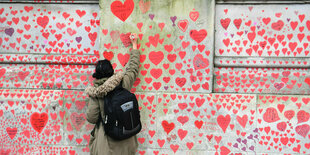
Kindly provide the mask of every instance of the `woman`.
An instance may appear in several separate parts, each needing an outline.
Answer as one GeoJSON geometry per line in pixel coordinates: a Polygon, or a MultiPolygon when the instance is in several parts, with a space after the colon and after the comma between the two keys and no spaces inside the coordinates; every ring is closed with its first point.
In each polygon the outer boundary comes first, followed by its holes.
{"type": "Polygon", "coordinates": [[[92,155],[131,155],[135,154],[138,145],[136,136],[120,141],[116,141],[109,137],[105,134],[104,129],[101,118],[104,118],[104,109],[103,105],[104,100],[103,98],[107,93],[111,91],[122,82],[122,87],[130,91],[137,76],[140,63],[140,53],[137,49],[137,34],[131,34],[130,39],[134,49],[130,53],[130,58],[125,72],[119,72],[115,73],[110,61],[106,60],[99,60],[96,66],[95,72],[92,76],[95,78],[93,87],[89,87],[84,90],[90,96],[90,100],[88,104],[87,111],[87,121],[91,123],[96,125],[91,133],[91,138],[89,143],[90,153],[92,155]]]}

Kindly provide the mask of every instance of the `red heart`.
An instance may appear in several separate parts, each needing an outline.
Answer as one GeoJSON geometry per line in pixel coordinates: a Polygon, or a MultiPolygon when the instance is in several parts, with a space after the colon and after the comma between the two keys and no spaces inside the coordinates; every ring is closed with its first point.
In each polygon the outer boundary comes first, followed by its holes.
{"type": "Polygon", "coordinates": [[[76,12],[80,17],[80,18],[84,16],[86,13],[86,11],[85,10],[81,11],[82,10],[76,10],[76,12]]]}
{"type": "Polygon", "coordinates": [[[222,128],[223,132],[225,133],[228,126],[231,120],[231,119],[230,115],[227,114],[226,116],[220,115],[217,117],[217,121],[218,125],[222,128]]]}
{"type": "Polygon", "coordinates": [[[162,74],[162,69],[158,68],[160,69],[157,69],[153,68],[153,70],[152,68],[150,72],[152,76],[156,79],[158,79],[162,74]]]}
{"type": "Polygon", "coordinates": [[[84,113],[79,114],[75,112],[71,114],[70,118],[72,122],[72,123],[75,127],[77,131],[80,131],[81,127],[84,125],[86,118],[84,113]]]}
{"type": "Polygon", "coordinates": [[[79,100],[75,102],[75,104],[78,110],[82,110],[86,104],[86,101],[81,101],[79,100]]]}
{"type": "Polygon", "coordinates": [[[129,32],[125,34],[123,33],[121,33],[120,38],[124,46],[127,47],[130,45],[131,45],[131,41],[129,37],[131,33],[129,32]]]}
{"type": "Polygon", "coordinates": [[[220,149],[220,155],[227,155],[231,152],[227,147],[223,146],[221,146],[220,149]]]}
{"type": "Polygon", "coordinates": [[[198,43],[202,42],[206,37],[207,35],[207,31],[204,29],[202,29],[198,31],[196,30],[191,30],[190,33],[190,37],[198,43]]]}
{"type": "Polygon", "coordinates": [[[297,114],[298,123],[308,122],[307,121],[309,120],[310,116],[310,114],[307,112],[303,110],[300,110],[297,114]]]}
{"type": "Polygon", "coordinates": [[[44,113],[41,113],[41,114],[37,112],[36,112],[32,114],[30,118],[30,121],[32,126],[37,132],[41,133],[43,129],[47,123],[48,119],[48,114],[44,113]]]}
{"type": "Polygon", "coordinates": [[[162,51],[158,51],[158,52],[153,51],[149,53],[149,58],[152,63],[156,65],[157,65],[163,60],[164,56],[163,52],[162,51]]]}
{"type": "Polygon", "coordinates": [[[237,115],[237,120],[242,127],[245,128],[245,127],[247,123],[248,119],[247,115],[243,115],[242,117],[238,116],[237,115]]]}
{"type": "Polygon", "coordinates": [[[6,130],[8,134],[11,139],[14,139],[15,135],[16,137],[17,132],[17,128],[16,127],[14,128],[7,127],[6,130]]]}
{"type": "Polygon", "coordinates": [[[38,17],[37,20],[37,24],[42,27],[45,28],[49,22],[49,17],[48,16],[44,16],[42,17],[38,17]]]}
{"type": "Polygon", "coordinates": [[[203,125],[203,121],[199,121],[197,119],[194,123],[197,128],[200,129],[201,129],[202,125],[203,125]]]}
{"type": "Polygon", "coordinates": [[[149,9],[151,4],[151,1],[147,1],[145,2],[142,0],[139,1],[139,6],[142,13],[142,14],[146,13],[149,9]]]}
{"type": "Polygon", "coordinates": [[[178,23],[178,25],[179,29],[183,31],[184,32],[187,30],[188,26],[188,20],[184,19],[186,20],[180,20],[178,23]]]}
{"type": "Polygon", "coordinates": [[[281,119],[279,117],[276,109],[272,107],[269,108],[268,107],[266,111],[263,115],[263,117],[264,121],[265,121],[269,123],[275,122],[281,119]]]}
{"type": "Polygon", "coordinates": [[[105,59],[109,60],[113,60],[112,59],[114,55],[112,51],[108,52],[106,50],[103,54],[105,59]]]}
{"type": "Polygon", "coordinates": [[[265,24],[268,25],[268,24],[271,20],[271,18],[269,16],[268,18],[264,18],[262,19],[265,24]]]}
{"type": "Polygon", "coordinates": [[[4,74],[5,76],[6,70],[7,69],[2,68],[0,70],[0,79],[4,74]]]}
{"type": "Polygon", "coordinates": [[[178,86],[183,87],[184,86],[186,82],[186,78],[181,78],[177,77],[175,81],[178,86]]]}
{"type": "Polygon", "coordinates": [[[120,35],[119,31],[111,31],[110,34],[111,37],[113,42],[116,42],[118,39],[120,35]]]}
{"type": "Polygon", "coordinates": [[[184,139],[188,132],[187,130],[179,129],[178,131],[178,135],[182,141],[184,139]]]}
{"type": "Polygon", "coordinates": [[[89,33],[88,35],[89,39],[93,42],[95,42],[97,38],[97,32],[93,32],[95,33],[89,33]]]}
{"type": "Polygon", "coordinates": [[[229,18],[225,18],[227,19],[222,19],[220,20],[221,24],[226,31],[229,25],[231,20],[230,18],[229,18]]]}
{"type": "Polygon", "coordinates": [[[284,116],[289,120],[290,120],[294,117],[295,113],[293,110],[289,110],[284,112],[284,116]]]}
{"type": "Polygon", "coordinates": [[[295,129],[296,133],[304,137],[305,139],[310,129],[310,126],[307,124],[302,124],[304,125],[297,126],[295,129]]]}
{"type": "Polygon", "coordinates": [[[287,145],[289,139],[287,138],[289,137],[281,137],[280,140],[283,145],[287,145]]]}
{"type": "Polygon", "coordinates": [[[284,26],[284,22],[281,20],[276,21],[278,22],[272,23],[272,29],[277,30],[275,31],[280,31],[283,27],[284,26]]]}
{"type": "Polygon", "coordinates": [[[255,32],[251,32],[247,34],[247,36],[251,43],[252,43],[256,36],[256,33],[255,32]]]}
{"type": "Polygon", "coordinates": [[[134,4],[133,0],[126,0],[124,3],[124,4],[120,1],[116,0],[118,1],[114,1],[111,5],[111,10],[114,15],[124,22],[131,14],[134,8],[134,4]]]}
{"type": "Polygon", "coordinates": [[[173,122],[169,123],[165,120],[163,122],[162,120],[162,124],[161,122],[162,126],[167,134],[167,135],[175,128],[175,124],[173,122]]]}
{"type": "Polygon", "coordinates": [[[304,82],[305,80],[305,84],[306,82],[309,86],[310,88],[310,77],[306,77],[308,78],[305,78],[304,82]]]}
{"type": "Polygon", "coordinates": [[[188,116],[180,116],[176,119],[183,125],[187,122],[188,122],[189,118],[188,116]]]}
{"type": "Polygon", "coordinates": [[[24,7],[25,11],[29,12],[29,11],[33,10],[33,6],[26,6],[24,7]]]}
{"type": "Polygon", "coordinates": [[[203,69],[209,66],[209,62],[207,58],[204,58],[201,54],[197,54],[194,58],[194,59],[193,61],[195,70],[202,69],[203,69]]]}
{"type": "Polygon", "coordinates": [[[281,122],[277,124],[277,129],[280,131],[285,131],[286,127],[287,127],[287,123],[285,122],[281,122]]]}
{"type": "Polygon", "coordinates": [[[242,19],[238,18],[240,19],[235,19],[233,22],[237,29],[239,29],[241,25],[242,21],[242,19]]]}
{"type": "Polygon", "coordinates": [[[125,66],[129,59],[130,55],[127,53],[125,54],[119,53],[117,57],[118,57],[118,59],[122,66],[125,66]]]}
{"type": "Polygon", "coordinates": [[[194,22],[198,19],[199,15],[199,12],[197,11],[191,11],[189,15],[191,20],[195,21],[194,22]]]}
{"type": "Polygon", "coordinates": [[[171,144],[170,147],[173,151],[175,154],[178,149],[179,147],[179,145],[175,144],[177,145],[171,144]]]}

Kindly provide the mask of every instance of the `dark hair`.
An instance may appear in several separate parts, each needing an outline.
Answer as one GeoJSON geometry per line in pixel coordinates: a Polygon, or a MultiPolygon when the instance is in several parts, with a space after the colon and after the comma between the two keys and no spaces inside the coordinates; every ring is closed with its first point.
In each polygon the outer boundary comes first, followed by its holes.
{"type": "Polygon", "coordinates": [[[106,60],[99,60],[96,65],[95,73],[93,73],[92,77],[98,79],[104,78],[106,77],[110,77],[114,74],[114,70],[110,61],[105,59],[106,60]]]}

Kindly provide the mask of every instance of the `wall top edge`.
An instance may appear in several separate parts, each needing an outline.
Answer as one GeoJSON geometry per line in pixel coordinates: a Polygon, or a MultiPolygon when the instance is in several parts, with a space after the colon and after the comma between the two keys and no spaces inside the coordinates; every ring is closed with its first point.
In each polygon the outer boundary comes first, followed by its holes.
{"type": "Polygon", "coordinates": [[[273,1],[265,0],[253,0],[255,1],[251,0],[252,1],[248,0],[216,0],[216,4],[246,4],[244,5],[249,4],[310,4],[310,1],[308,0],[300,0],[296,1],[288,0],[271,0],[273,1]]]}
{"type": "Polygon", "coordinates": [[[39,4],[99,4],[99,0],[76,0],[72,1],[72,0],[71,1],[65,0],[59,1],[61,0],[31,0],[33,1],[27,0],[0,0],[0,3],[22,3],[39,4]]]}

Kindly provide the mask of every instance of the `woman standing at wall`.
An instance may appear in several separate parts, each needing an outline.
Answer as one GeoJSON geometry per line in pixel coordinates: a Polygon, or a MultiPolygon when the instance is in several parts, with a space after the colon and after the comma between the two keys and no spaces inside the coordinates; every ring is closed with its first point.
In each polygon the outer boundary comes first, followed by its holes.
{"type": "Polygon", "coordinates": [[[103,97],[109,92],[111,91],[122,82],[122,87],[130,91],[134,83],[138,74],[139,67],[140,61],[140,52],[137,48],[137,39],[138,39],[136,34],[132,34],[130,38],[133,48],[130,52],[130,58],[128,63],[127,68],[124,73],[120,72],[115,73],[110,61],[106,60],[99,60],[96,66],[95,72],[92,76],[95,78],[93,87],[88,87],[85,91],[90,97],[87,110],[87,120],[91,123],[96,125],[91,133],[91,138],[89,143],[90,153],[92,155],[131,155],[135,154],[138,145],[136,136],[120,141],[114,140],[105,134],[103,124],[101,118],[104,118],[104,101],[103,97]]]}

